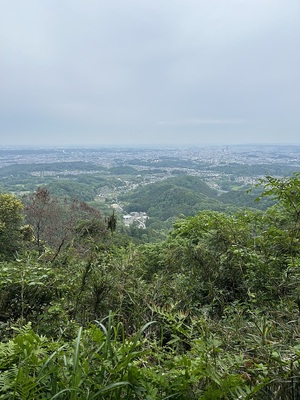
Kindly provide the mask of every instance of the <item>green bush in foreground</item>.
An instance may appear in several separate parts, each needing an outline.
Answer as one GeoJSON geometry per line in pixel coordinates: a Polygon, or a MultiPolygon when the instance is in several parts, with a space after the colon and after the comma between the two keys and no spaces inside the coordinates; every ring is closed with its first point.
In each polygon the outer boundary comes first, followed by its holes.
{"type": "Polygon", "coordinates": [[[105,321],[99,322],[84,330],[79,328],[76,340],[65,343],[54,342],[34,332],[29,324],[18,330],[13,338],[0,346],[0,399],[160,399],[175,398],[179,399],[206,398],[222,399],[247,398],[265,384],[267,380],[264,376],[252,388],[243,377],[242,366],[245,361],[242,356],[232,356],[222,351],[220,341],[212,337],[203,337],[195,340],[189,354],[174,354],[170,347],[164,348],[150,336],[155,322],[148,323],[132,337],[125,337],[122,323],[113,321],[111,314],[105,321]]]}

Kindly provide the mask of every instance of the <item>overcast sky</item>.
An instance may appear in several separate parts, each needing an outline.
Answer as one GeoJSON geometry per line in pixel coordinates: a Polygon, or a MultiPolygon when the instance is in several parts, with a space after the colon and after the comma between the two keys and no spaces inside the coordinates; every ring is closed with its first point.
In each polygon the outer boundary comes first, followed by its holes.
{"type": "Polygon", "coordinates": [[[300,143],[300,0],[0,0],[0,145],[131,145],[144,145],[272,143],[300,143]]]}

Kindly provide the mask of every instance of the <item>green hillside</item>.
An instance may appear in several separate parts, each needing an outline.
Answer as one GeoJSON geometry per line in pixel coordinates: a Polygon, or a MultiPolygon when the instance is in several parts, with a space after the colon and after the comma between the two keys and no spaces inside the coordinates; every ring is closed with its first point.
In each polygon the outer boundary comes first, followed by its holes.
{"type": "Polygon", "coordinates": [[[139,188],[121,197],[122,200],[128,204],[124,207],[128,212],[135,211],[146,211],[150,216],[155,217],[161,220],[166,220],[171,217],[183,214],[189,216],[193,215],[199,211],[205,209],[220,210],[225,208],[217,199],[217,191],[211,188],[199,178],[191,176],[186,176],[182,177],[176,177],[168,179],[139,188]]]}
{"type": "Polygon", "coordinates": [[[238,207],[265,208],[271,204],[270,200],[266,200],[259,203],[254,201],[260,194],[259,189],[249,193],[245,190],[232,191],[220,194],[217,190],[210,188],[201,178],[193,176],[181,176],[168,179],[139,188],[121,197],[121,200],[125,202],[125,208],[128,212],[137,211],[143,211],[148,213],[150,217],[154,217],[160,220],[164,221],[171,217],[176,217],[182,214],[189,216],[193,215],[202,210],[210,210],[223,211],[228,208],[235,209],[238,207]]]}
{"type": "Polygon", "coordinates": [[[220,194],[218,200],[228,205],[233,205],[238,208],[242,207],[253,208],[264,210],[273,205],[274,201],[269,198],[264,198],[257,202],[257,198],[261,195],[261,189],[253,187],[250,191],[245,187],[238,190],[231,190],[225,193],[220,194]]]}

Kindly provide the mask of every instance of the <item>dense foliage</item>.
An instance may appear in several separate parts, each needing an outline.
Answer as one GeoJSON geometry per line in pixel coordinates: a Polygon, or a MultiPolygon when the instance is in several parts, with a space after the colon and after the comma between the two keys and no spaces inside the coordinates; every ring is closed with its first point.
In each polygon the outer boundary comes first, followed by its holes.
{"type": "Polygon", "coordinates": [[[9,258],[18,250],[20,242],[21,236],[20,228],[21,228],[22,217],[22,213],[23,206],[20,200],[19,200],[10,194],[0,194],[0,258],[9,258]]]}
{"type": "Polygon", "coordinates": [[[225,193],[219,193],[219,191],[208,186],[201,178],[193,176],[179,176],[160,181],[153,184],[138,188],[119,197],[125,203],[125,207],[128,212],[135,211],[145,211],[150,217],[159,219],[160,221],[164,221],[175,216],[179,217],[180,215],[191,216],[202,210],[209,210],[224,211],[230,209],[236,211],[239,207],[260,208],[265,209],[272,204],[270,201],[263,200],[259,205],[254,200],[261,194],[261,190],[254,188],[248,192],[244,187],[240,190],[231,190],[225,193]]]}
{"type": "Polygon", "coordinates": [[[0,267],[0,330],[3,339],[0,345],[0,399],[194,399],[295,399],[300,397],[300,357],[299,334],[300,298],[300,173],[289,178],[279,179],[268,176],[260,182],[263,198],[271,198],[276,204],[265,211],[242,210],[232,213],[202,210],[196,215],[179,218],[166,240],[134,246],[120,231],[115,213],[107,220],[85,203],[65,201],[61,202],[44,188],[40,188],[21,202],[12,195],[0,195],[1,262],[0,267]]]}

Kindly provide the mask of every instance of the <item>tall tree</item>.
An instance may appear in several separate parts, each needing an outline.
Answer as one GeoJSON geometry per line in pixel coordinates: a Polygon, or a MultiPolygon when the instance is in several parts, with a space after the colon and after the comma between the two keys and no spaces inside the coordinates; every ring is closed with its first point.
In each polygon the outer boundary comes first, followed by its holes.
{"type": "Polygon", "coordinates": [[[111,232],[113,235],[113,233],[116,229],[117,221],[114,211],[114,209],[112,215],[108,218],[107,222],[107,226],[108,228],[111,232]]]}
{"type": "Polygon", "coordinates": [[[55,235],[55,231],[58,227],[58,222],[60,218],[60,212],[57,199],[52,197],[46,188],[40,187],[31,195],[25,199],[25,208],[26,220],[33,227],[35,241],[39,254],[42,254],[44,243],[53,241],[55,235]]]}
{"type": "Polygon", "coordinates": [[[22,214],[23,206],[20,200],[11,194],[0,194],[0,256],[2,259],[11,258],[15,255],[16,251],[20,248],[20,242],[21,236],[20,231],[20,227],[23,219],[22,214]]]}
{"type": "Polygon", "coordinates": [[[35,192],[25,199],[25,208],[26,220],[33,228],[35,241],[39,254],[43,253],[45,244],[51,247],[54,253],[53,260],[57,257],[63,248],[72,243],[78,243],[77,239],[83,236],[94,234],[99,234],[107,230],[103,220],[99,211],[84,202],[80,202],[76,199],[70,200],[59,201],[56,197],[52,196],[46,188],[38,188],[35,192]]]}

